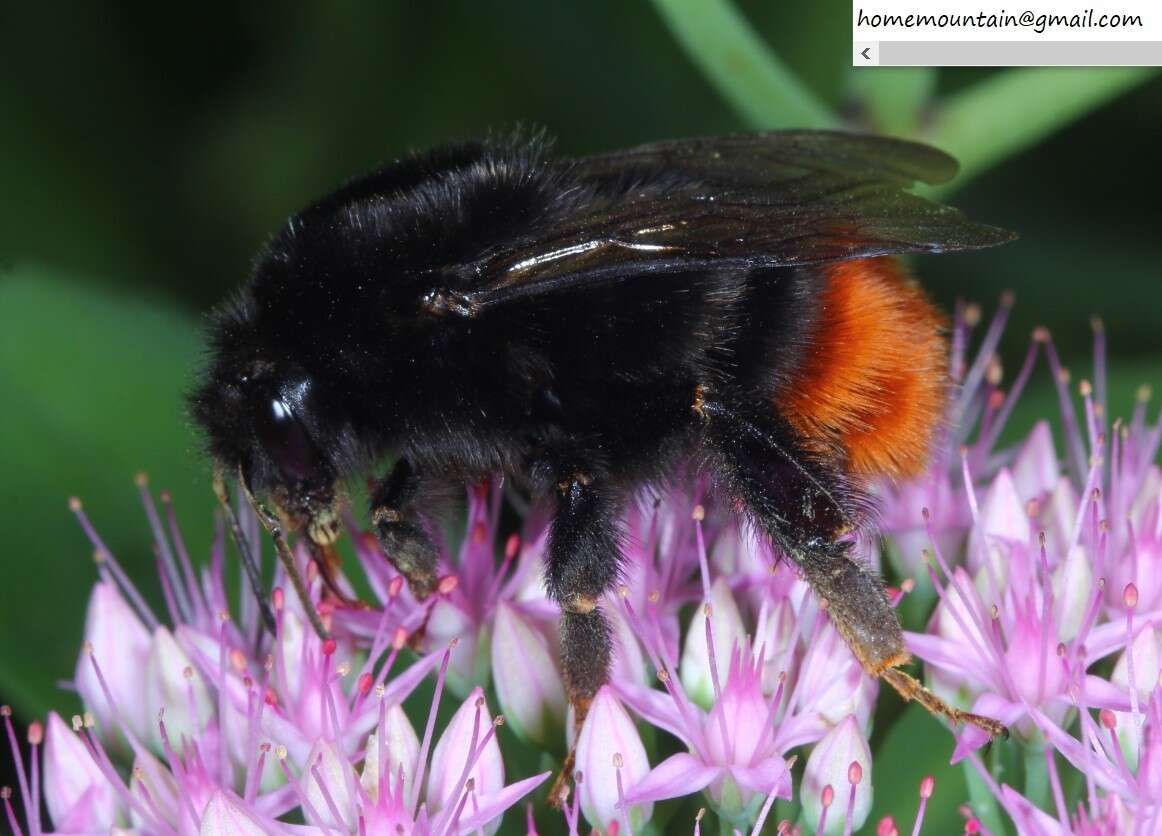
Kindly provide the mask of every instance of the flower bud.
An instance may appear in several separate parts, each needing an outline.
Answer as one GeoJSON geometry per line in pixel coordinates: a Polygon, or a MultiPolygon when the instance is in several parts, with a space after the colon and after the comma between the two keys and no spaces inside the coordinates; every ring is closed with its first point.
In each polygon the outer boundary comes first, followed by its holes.
{"type": "Polygon", "coordinates": [[[115,731],[123,726],[138,740],[148,740],[153,719],[146,708],[140,674],[146,667],[150,646],[150,633],[111,581],[101,581],[94,586],[89,601],[86,616],[84,649],[77,662],[75,683],[85,706],[96,718],[98,732],[106,743],[116,743],[115,731]],[[105,684],[103,688],[94,663],[98,665],[105,684]],[[105,687],[111,695],[114,705],[110,706],[105,687]]]}
{"type": "Polygon", "coordinates": [[[705,708],[709,708],[715,700],[706,635],[707,607],[709,607],[714,649],[720,679],[724,681],[732,650],[745,639],[746,632],[738,605],[725,578],[720,576],[711,587],[709,597],[692,619],[686,636],[679,668],[680,678],[685,691],[693,701],[705,708]]]}
{"type": "Polygon", "coordinates": [[[1093,585],[1093,568],[1088,553],[1080,546],[1074,546],[1069,552],[1065,560],[1052,575],[1052,586],[1058,612],[1058,640],[1068,642],[1077,635],[1091,602],[1093,585]]]}
{"type": "Polygon", "coordinates": [[[170,742],[180,741],[181,737],[195,738],[207,727],[215,712],[215,704],[202,678],[183,649],[166,627],[158,627],[154,632],[148,658],[143,686],[147,715],[151,721],[149,738],[155,751],[163,751],[163,743],[157,718],[163,715],[170,742]]]}
{"type": "MultiPolygon", "coordinates": [[[[1149,704],[1151,694],[1162,675],[1162,629],[1148,628],[1140,631],[1128,647],[1120,655],[1110,678],[1111,683],[1128,692],[1130,688],[1129,662],[1132,653],[1134,673],[1134,687],[1138,696],[1139,712],[1149,704]]],[[[1116,733],[1130,770],[1137,766],[1144,739],[1141,725],[1134,721],[1130,712],[1114,712],[1116,719],[1116,733]]],[[[1162,764],[1162,752],[1154,756],[1155,765],[1162,764]]],[[[1162,737],[1162,729],[1153,729],[1154,737],[1162,737]]]]}
{"type": "Polygon", "coordinates": [[[271,831],[256,816],[235,798],[219,790],[211,797],[202,814],[199,836],[263,836],[271,831]]]}
{"type": "MultiPolygon", "coordinates": [[[[603,686],[596,694],[578,736],[576,748],[576,769],[584,776],[578,787],[581,806],[586,818],[592,826],[603,832],[609,831],[611,823],[620,820],[618,779],[625,793],[649,773],[650,769],[646,753],[636,727],[608,686],[603,686]]],[[[653,803],[633,806],[628,813],[632,831],[637,832],[652,815],[653,803]]]]}
{"type": "Polygon", "coordinates": [[[50,816],[57,831],[67,833],[106,832],[118,822],[119,807],[114,788],[101,772],[86,746],[58,714],[53,712],[48,715],[44,746],[44,798],[50,816]]]}
{"type": "Polygon", "coordinates": [[[315,742],[303,768],[302,782],[307,800],[326,826],[339,828],[346,832],[352,831],[355,826],[356,776],[353,768],[347,758],[328,741],[321,738],[315,742]],[[336,812],[342,817],[342,821],[336,821],[336,812]]]}
{"type": "Polygon", "coordinates": [[[870,813],[873,797],[870,749],[855,717],[850,715],[826,734],[811,752],[806,764],[801,793],[806,821],[817,822],[821,814],[823,790],[829,785],[834,788],[835,799],[823,832],[829,836],[844,832],[847,807],[853,786],[855,795],[849,832],[858,832],[870,813]]]}
{"type": "Polygon", "coordinates": [[[1061,471],[1048,421],[1040,420],[1035,425],[1022,444],[1016,457],[1011,466],[1012,479],[1018,495],[1025,500],[1040,499],[1050,493],[1055,489],[1061,471]]]}
{"type": "MultiPolygon", "coordinates": [[[[418,765],[420,742],[416,733],[401,706],[397,704],[385,709],[383,727],[384,737],[383,750],[388,786],[393,787],[401,769],[404,776],[404,796],[410,798],[418,765]]],[[[380,754],[379,733],[378,729],[368,738],[361,780],[362,786],[374,802],[378,800],[380,777],[380,754]]]]}
{"type": "MultiPolygon", "coordinates": [[[[429,811],[434,815],[446,806],[457,803],[464,789],[459,780],[475,749],[479,750],[492,725],[492,720],[481,688],[477,687],[470,694],[452,718],[434,748],[427,783],[426,797],[429,811]]],[[[504,765],[497,740],[494,733],[476,758],[467,778],[474,782],[474,791],[478,799],[498,793],[504,786],[504,765]]],[[[485,830],[491,834],[500,826],[498,819],[485,830]]]]}
{"type": "Polygon", "coordinates": [[[501,599],[497,606],[491,644],[492,672],[500,707],[512,729],[522,740],[534,742],[542,746],[560,739],[567,701],[558,671],[544,634],[515,607],[501,599]]]}
{"type": "Polygon", "coordinates": [[[969,566],[975,571],[983,568],[982,560],[986,555],[990,561],[996,577],[1000,579],[1008,578],[1006,571],[1011,549],[1027,547],[1031,536],[1030,522],[1025,502],[1019,495],[1010,472],[1006,469],[1001,469],[987,489],[980,505],[980,523],[971,531],[968,547],[969,566]]]}

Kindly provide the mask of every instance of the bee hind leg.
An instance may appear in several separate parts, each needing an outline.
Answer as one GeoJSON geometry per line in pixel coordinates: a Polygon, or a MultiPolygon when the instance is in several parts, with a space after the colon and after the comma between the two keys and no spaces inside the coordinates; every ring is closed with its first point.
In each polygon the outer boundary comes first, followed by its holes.
{"type": "Polygon", "coordinates": [[[748,509],[757,524],[799,567],[853,653],[870,675],[883,678],[906,700],[915,700],[929,710],[956,722],[969,722],[995,736],[1006,733],[1003,724],[951,706],[898,667],[910,661],[900,624],[877,575],[850,553],[850,543],[838,539],[858,522],[865,502],[843,476],[803,449],[795,434],[778,416],[771,404],[753,408],[710,398],[701,390],[693,408],[705,425],[704,441],[712,467],[729,492],[748,509]]]}

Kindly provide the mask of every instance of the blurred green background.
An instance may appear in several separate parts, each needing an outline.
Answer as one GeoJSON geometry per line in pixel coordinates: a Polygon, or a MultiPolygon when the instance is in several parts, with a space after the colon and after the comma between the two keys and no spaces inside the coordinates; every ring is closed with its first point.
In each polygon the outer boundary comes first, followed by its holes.
{"type": "MultiPolygon", "coordinates": [[[[1138,382],[1162,383],[1160,284],[1162,82],[1143,73],[1108,70],[1052,71],[1020,77],[1003,71],[851,70],[850,5],[842,0],[697,5],[689,0],[467,3],[204,3],[184,9],[157,3],[94,4],[78,2],[6,4],[0,15],[6,61],[0,80],[0,488],[5,541],[0,596],[0,698],[26,717],[69,702],[54,683],[72,676],[93,569],[89,547],[66,509],[66,497],[79,494],[108,543],[136,576],[148,578],[153,557],[131,477],[139,468],[173,492],[196,552],[203,552],[212,519],[208,472],[184,416],[180,397],[199,361],[199,321],[213,302],[246,277],[250,256],[290,212],[346,179],[404,151],[522,121],[546,125],[564,153],[583,153],[657,139],[820,122],[779,94],[777,55],[839,125],[932,137],[970,161],[973,179],[949,197],[976,217],[1020,232],[1020,242],[996,251],[918,261],[926,285],[946,306],[962,295],[990,304],[1004,287],[1017,290],[1018,304],[1004,349],[1012,365],[1034,323],[1050,325],[1068,365],[1088,361],[1090,314],[1104,316],[1113,348],[1114,412],[1124,411],[1138,382]]],[[[1043,371],[1023,415],[1047,403],[1043,371]]]]}

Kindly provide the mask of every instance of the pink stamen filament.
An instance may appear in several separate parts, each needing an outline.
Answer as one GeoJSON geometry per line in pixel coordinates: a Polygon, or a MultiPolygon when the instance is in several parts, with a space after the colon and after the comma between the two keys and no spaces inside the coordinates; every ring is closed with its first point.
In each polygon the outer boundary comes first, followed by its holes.
{"type": "MultiPolygon", "coordinates": [[[[164,752],[172,774],[180,785],[186,785],[189,781],[189,774],[182,761],[174,751],[163,716],[159,716],[158,722],[159,730],[164,752]]],[[[192,803],[191,793],[187,792],[180,792],[181,800],[196,827],[200,828],[200,818],[192,803]]]]}
{"type": "Polygon", "coordinates": [[[625,829],[627,836],[633,836],[632,829],[630,823],[629,811],[625,804],[625,798],[622,774],[623,759],[621,753],[614,753],[614,761],[617,794],[618,798],[617,808],[620,812],[622,823],[625,829]]]}
{"type": "Polygon", "coordinates": [[[1003,404],[990,429],[989,433],[978,442],[982,452],[986,454],[993,449],[1005,427],[1019,398],[1029,379],[1035,365],[1040,343],[1035,338],[1028,347],[1023,363],[1006,396],[1003,404]]]}
{"type": "Polygon", "coordinates": [[[1126,636],[1125,641],[1131,715],[1134,726],[1134,731],[1138,732],[1140,728],[1139,719],[1139,701],[1135,678],[1135,664],[1133,648],[1134,637],[1133,622],[1133,615],[1138,602],[1138,591],[1135,584],[1131,583],[1126,585],[1123,595],[1123,600],[1126,607],[1126,636]]]}
{"type": "Polygon", "coordinates": [[[844,836],[851,836],[853,829],[854,810],[857,788],[862,779],[862,768],[856,760],[849,765],[848,776],[850,787],[845,817],[844,836]]]}
{"type": "Polygon", "coordinates": [[[1051,337],[1046,340],[1046,349],[1052,377],[1058,394],[1060,411],[1062,416],[1064,434],[1076,482],[1085,482],[1084,475],[1087,469],[1084,443],[1080,432],[1076,413],[1066,379],[1067,375],[1060,362],[1054,343],[1051,337]]]}
{"type": "Polygon", "coordinates": [[[1040,565],[1042,577],[1042,609],[1040,623],[1040,651],[1038,661],[1037,702],[1041,702],[1045,696],[1044,690],[1046,678],[1049,647],[1049,634],[1052,623],[1053,601],[1052,580],[1049,568],[1044,536],[1042,534],[1040,546],[1040,565]]]}
{"type": "MultiPolygon", "coordinates": [[[[226,657],[228,640],[227,631],[229,621],[224,617],[220,625],[219,636],[217,704],[218,717],[221,718],[220,722],[224,723],[227,709],[226,700],[227,683],[226,674],[226,657]]],[[[228,748],[224,743],[218,747],[219,753],[219,780],[224,783],[230,781],[230,766],[228,748]]]]}
{"type": "MultiPolygon", "coordinates": [[[[981,626],[977,626],[972,599],[967,597],[955,580],[955,576],[950,576],[949,581],[956,584],[955,592],[960,600],[954,603],[949,592],[941,583],[935,568],[930,561],[926,566],[939,599],[956,622],[978,656],[979,660],[985,665],[980,672],[986,680],[992,681],[996,671],[1004,670],[1003,656],[989,639],[990,631],[981,626]],[[967,610],[969,617],[973,619],[973,626],[977,628],[972,630],[961,612],[961,607],[967,610]]],[[[1002,672],[1001,677],[1003,687],[1005,676],[1002,672]]]]}
{"type": "Polygon", "coordinates": [[[1053,748],[1052,746],[1046,746],[1044,751],[1050,783],[1058,819],[1064,829],[1069,825],[1064,796],[1053,748]]]}
{"type": "Polygon", "coordinates": [[[167,519],[170,535],[194,609],[195,613],[201,617],[207,616],[209,612],[208,604],[200,593],[194,569],[180,529],[170,496],[167,492],[163,492],[161,496],[167,519]]]}
{"type": "Polygon", "coordinates": [[[703,591],[703,596],[706,601],[709,601],[711,592],[710,575],[708,564],[708,560],[701,519],[695,518],[694,523],[700,574],[703,591]]]}
{"type": "MultiPolygon", "coordinates": [[[[948,603],[951,599],[942,585],[930,562],[927,564],[934,588],[978,653],[982,661],[988,661],[991,653],[993,665],[1001,669],[1008,669],[1004,662],[1004,648],[989,643],[990,631],[987,625],[991,620],[984,611],[984,603],[974,591],[971,595],[962,580],[954,572],[946,559],[932,526],[931,516],[925,508],[922,513],[926,531],[933,548],[932,552],[949,585],[954,587],[960,599],[958,606],[962,606],[976,628],[976,633],[970,630],[954,606],[948,603]],[[977,636],[983,641],[983,645],[976,641],[977,636]]],[[[974,505],[975,499],[971,487],[972,483],[966,471],[966,489],[974,505]]],[[[984,557],[986,564],[991,563],[991,558],[987,553],[984,557]]],[[[973,517],[979,520],[978,514],[973,517]]]]}
{"type": "Polygon", "coordinates": [[[253,768],[248,771],[247,778],[244,789],[244,799],[247,804],[253,805],[256,798],[260,780],[264,769],[266,756],[270,749],[270,743],[264,743],[258,750],[257,760],[253,768]]]}
{"type": "Polygon", "coordinates": [[[0,715],[3,719],[17,774],[18,784],[20,789],[22,802],[26,813],[26,819],[31,821],[33,809],[38,809],[32,806],[34,797],[30,791],[21,753],[11,716],[11,708],[6,705],[0,708],[0,715]]]}
{"type": "Polygon", "coordinates": [[[128,790],[115,767],[95,735],[87,729],[82,729],[77,732],[79,738],[85,745],[94,762],[105,777],[110,786],[123,800],[126,805],[132,808],[153,825],[160,828],[165,826],[163,822],[154,822],[151,812],[128,790]]]}
{"type": "Polygon", "coordinates": [[[820,799],[821,806],[819,819],[816,829],[816,833],[824,833],[829,810],[834,798],[834,789],[831,784],[827,784],[822,791],[820,799]]]}
{"type": "Polygon", "coordinates": [[[929,798],[933,795],[935,787],[935,781],[933,775],[927,775],[922,779],[920,787],[920,799],[917,812],[912,831],[911,836],[920,836],[922,825],[926,812],[926,808],[929,798]]]}
{"type": "MultiPolygon", "coordinates": [[[[716,704],[722,701],[722,688],[718,670],[713,638],[713,631],[711,621],[711,611],[708,604],[705,608],[705,638],[707,646],[709,666],[716,704]]],[[[720,731],[727,747],[727,755],[728,761],[733,762],[734,758],[734,746],[727,725],[724,711],[718,711],[717,714],[720,731]]]]}
{"type": "Polygon", "coordinates": [[[333,821],[337,827],[343,827],[345,819],[339,810],[332,794],[323,777],[319,767],[322,761],[321,753],[316,760],[315,764],[311,766],[310,771],[315,780],[317,786],[318,786],[331,815],[333,821]]]}
{"type": "MultiPolygon", "coordinates": [[[[145,782],[143,774],[136,781],[136,786],[143,800],[147,807],[153,814],[155,821],[162,823],[166,820],[161,810],[157,806],[145,782]]],[[[171,827],[165,826],[164,832],[176,834],[177,831],[171,827]]],[[[130,792],[132,793],[133,785],[131,780],[130,792]]]]}
{"type": "Polygon", "coordinates": [[[777,797],[777,784],[768,794],[760,810],[754,826],[751,832],[751,836],[759,836],[773,806],[777,797]]]}
{"type": "Polygon", "coordinates": [[[5,809],[10,827],[15,836],[23,836],[23,832],[17,820],[11,801],[11,791],[9,787],[4,787],[0,795],[4,803],[5,809]]]}
{"type": "Polygon", "coordinates": [[[642,645],[666,690],[675,704],[685,727],[687,743],[701,759],[705,760],[708,754],[708,749],[704,739],[701,721],[696,717],[698,713],[689,700],[685,691],[677,686],[671,673],[672,667],[661,659],[660,637],[655,630],[650,641],[645,638],[649,633],[641,622],[627,596],[621,596],[623,609],[631,625],[635,627],[637,634],[643,638],[642,645]]]}
{"type": "Polygon", "coordinates": [[[960,397],[953,410],[952,426],[962,426],[964,416],[994,356],[1011,309],[1011,298],[1006,294],[1002,299],[985,334],[977,354],[963,381],[960,397]]]}
{"type": "Polygon", "coordinates": [[[42,738],[43,730],[38,721],[35,721],[37,729],[34,735],[30,727],[29,741],[30,745],[31,796],[32,806],[26,810],[25,817],[29,825],[32,836],[40,836],[42,831],[40,805],[41,801],[40,780],[40,742],[42,738]]]}
{"type": "Polygon", "coordinates": [[[70,505],[82,529],[100,556],[101,566],[107,568],[115,580],[116,585],[126,596],[139,616],[144,621],[151,633],[161,624],[109,549],[105,545],[81,506],[79,500],[72,500],[70,505]]]}
{"type": "Polygon", "coordinates": [[[175,598],[172,584],[165,571],[161,557],[157,555],[155,550],[155,567],[168,614],[169,614],[171,623],[181,623],[183,620],[179,613],[178,605],[175,598]]]}
{"type": "Polygon", "coordinates": [[[416,778],[412,786],[411,797],[407,801],[407,809],[414,816],[417,808],[419,793],[425,778],[427,766],[427,758],[435,725],[437,709],[441,698],[452,651],[452,646],[445,651],[440,667],[431,707],[426,722],[424,735],[416,767],[416,778]]]}
{"type": "Polygon", "coordinates": [[[320,815],[317,810],[307,797],[300,784],[287,765],[285,758],[280,751],[279,763],[285,776],[304,812],[307,819],[328,834],[332,832],[331,828],[320,815]]]}

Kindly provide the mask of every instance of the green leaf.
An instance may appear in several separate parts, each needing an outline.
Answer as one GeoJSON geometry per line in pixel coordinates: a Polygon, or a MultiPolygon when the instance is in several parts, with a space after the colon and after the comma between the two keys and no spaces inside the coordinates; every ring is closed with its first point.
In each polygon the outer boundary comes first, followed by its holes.
{"type": "MultiPolygon", "coordinates": [[[[947,728],[921,706],[912,703],[903,711],[874,751],[873,760],[874,803],[868,822],[873,824],[889,814],[894,818],[901,832],[909,832],[918,807],[920,781],[929,773],[936,778],[935,792],[926,807],[923,833],[954,833],[962,831],[963,822],[957,808],[967,799],[967,790],[962,772],[948,763],[956,743],[947,728]]],[[[894,693],[882,693],[881,699],[895,699],[894,693]]]]}
{"type": "Polygon", "coordinates": [[[838,127],[839,121],[833,112],[807,88],[767,45],[742,14],[727,0],[654,0],[654,4],[678,41],[720,93],[749,124],[756,129],[838,127]]]}
{"type": "Polygon", "coordinates": [[[0,286],[0,401],[7,409],[0,427],[0,501],[6,510],[4,580],[0,585],[0,648],[0,689],[21,713],[31,717],[68,701],[55,682],[71,678],[81,640],[85,605],[96,574],[90,559],[92,550],[67,508],[68,496],[79,496],[104,539],[148,597],[158,602],[149,530],[136,496],[134,473],[146,469],[157,487],[171,487],[194,556],[205,554],[212,521],[209,479],[185,420],[182,398],[196,350],[196,329],[190,319],[145,300],[108,294],[35,267],[22,267],[5,277],[0,286]]]}
{"type": "Polygon", "coordinates": [[[1039,142],[1068,124],[1150,78],[1157,72],[1157,68],[1083,68],[1051,67],[1010,69],[995,74],[946,100],[936,112],[932,125],[922,138],[955,156],[961,162],[961,172],[952,185],[936,191],[958,188],[986,169],[1039,142]]]}
{"type": "Polygon", "coordinates": [[[926,108],[935,90],[937,71],[933,68],[909,67],[885,67],[881,68],[860,68],[852,72],[852,87],[856,97],[862,104],[871,128],[880,133],[904,137],[913,136],[919,132],[926,108]]]}

